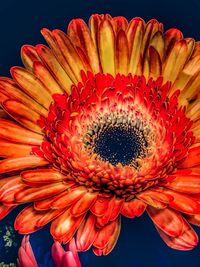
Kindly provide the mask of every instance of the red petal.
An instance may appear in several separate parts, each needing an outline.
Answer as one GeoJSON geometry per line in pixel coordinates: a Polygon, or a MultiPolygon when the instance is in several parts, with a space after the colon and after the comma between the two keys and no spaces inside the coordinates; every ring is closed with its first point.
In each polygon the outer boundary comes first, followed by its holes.
{"type": "Polygon", "coordinates": [[[172,210],[166,208],[162,210],[156,209],[152,207],[147,207],[147,211],[149,215],[152,220],[156,225],[158,227],[164,232],[168,235],[171,236],[175,237],[181,235],[183,232],[183,221],[182,217],[179,213],[172,210]]]}
{"type": "Polygon", "coordinates": [[[70,209],[68,209],[57,218],[52,222],[51,227],[51,233],[55,240],[63,241],[63,243],[68,243],[73,236],[84,218],[84,214],[78,217],[73,217],[71,214],[70,209]]]}
{"type": "Polygon", "coordinates": [[[121,214],[125,216],[126,217],[131,218],[135,218],[133,217],[142,215],[146,208],[146,204],[142,201],[137,199],[134,199],[128,202],[124,202],[121,212],[121,214]]]}
{"type": "Polygon", "coordinates": [[[103,216],[106,211],[107,210],[110,199],[108,198],[98,197],[96,201],[92,207],[90,209],[93,214],[97,216],[103,216]]]}
{"type": "Polygon", "coordinates": [[[157,229],[161,237],[168,246],[174,249],[181,250],[190,250],[194,248],[197,245],[198,241],[198,237],[194,230],[192,228],[188,223],[184,221],[184,229],[183,233],[179,236],[175,237],[171,237],[167,235],[163,232],[161,230],[157,229]]]}
{"type": "Polygon", "coordinates": [[[88,192],[84,194],[83,197],[78,200],[72,207],[71,211],[72,215],[77,216],[78,216],[84,213],[93,205],[97,198],[97,194],[96,193],[92,193],[88,192]]]}
{"type": "Polygon", "coordinates": [[[116,219],[115,221],[113,221],[109,223],[101,229],[99,230],[96,238],[93,244],[96,248],[102,249],[105,248],[109,241],[109,240],[112,236],[115,230],[116,224],[118,223],[116,219]]]}
{"type": "Polygon", "coordinates": [[[85,251],[89,249],[93,243],[96,238],[98,232],[97,231],[95,227],[96,217],[92,214],[90,214],[82,223],[78,230],[76,237],[76,242],[77,250],[80,251],[85,251]]]}

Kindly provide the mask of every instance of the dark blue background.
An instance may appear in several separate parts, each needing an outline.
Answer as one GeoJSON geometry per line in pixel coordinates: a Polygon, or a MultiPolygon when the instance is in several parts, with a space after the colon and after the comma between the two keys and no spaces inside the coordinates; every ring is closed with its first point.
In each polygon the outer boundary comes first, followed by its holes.
{"type": "MultiPolygon", "coordinates": [[[[0,75],[8,76],[10,67],[14,65],[20,65],[20,47],[24,44],[31,44],[44,43],[40,33],[41,27],[46,27],[51,29],[58,28],[65,30],[68,23],[72,18],[79,17],[87,20],[92,13],[109,13],[113,15],[123,15],[130,19],[135,16],[140,16],[147,20],[151,18],[156,18],[165,24],[165,29],[172,27],[176,27],[183,31],[185,37],[193,37],[200,41],[200,17],[199,13],[200,7],[200,0],[176,0],[152,1],[140,0],[136,1],[132,0],[54,0],[29,1],[19,0],[13,0],[11,1],[1,1],[0,14],[0,75]]],[[[134,220],[123,219],[121,234],[116,247],[112,253],[106,257],[96,257],[91,252],[87,252],[80,255],[82,261],[83,267],[123,267],[200,267],[200,245],[192,251],[186,252],[175,251],[167,247],[160,238],[147,215],[143,215],[142,217],[134,220]]],[[[48,251],[51,246],[52,240],[48,232],[49,228],[36,233],[31,236],[31,241],[36,255],[42,266],[50,266],[51,264],[47,264],[49,257],[48,251]]],[[[4,255],[2,246],[0,241],[0,261],[6,258],[7,262],[16,261],[16,254],[17,250],[13,250],[11,253],[4,255]]],[[[12,214],[0,222],[0,227],[12,221],[16,214],[16,210],[12,214]]],[[[18,236],[18,242],[20,243],[22,237],[18,236]]],[[[196,229],[200,236],[200,231],[196,229]]]]}

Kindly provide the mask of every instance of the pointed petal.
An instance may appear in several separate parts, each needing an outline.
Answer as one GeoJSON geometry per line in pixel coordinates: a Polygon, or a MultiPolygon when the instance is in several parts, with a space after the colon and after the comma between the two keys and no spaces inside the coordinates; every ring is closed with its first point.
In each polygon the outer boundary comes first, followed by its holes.
{"type": "Polygon", "coordinates": [[[0,126],[1,130],[0,133],[0,137],[6,139],[10,141],[16,142],[24,144],[36,145],[40,145],[42,143],[43,137],[43,136],[28,130],[22,127],[15,123],[8,120],[2,119],[0,119],[0,126]]]}
{"type": "Polygon", "coordinates": [[[86,193],[72,206],[71,211],[72,215],[74,216],[78,216],[84,213],[93,205],[97,198],[97,194],[92,192],[93,193],[88,192],[86,193]]]}
{"type": "Polygon", "coordinates": [[[85,251],[89,249],[93,243],[96,238],[98,232],[95,227],[96,218],[93,214],[89,214],[89,215],[82,223],[77,232],[76,238],[76,242],[77,250],[80,251],[85,251]]]}
{"type": "Polygon", "coordinates": [[[47,161],[41,158],[34,156],[26,156],[28,157],[11,158],[3,160],[0,161],[0,173],[8,172],[18,170],[22,170],[28,168],[32,168],[36,167],[43,166],[47,165],[49,163],[47,161]]]}
{"type": "Polygon", "coordinates": [[[63,261],[62,262],[63,266],[76,267],[77,267],[77,264],[73,256],[73,253],[71,251],[67,251],[64,255],[63,257],[63,261]]]}
{"type": "Polygon", "coordinates": [[[152,197],[151,194],[146,194],[145,191],[144,192],[137,194],[137,198],[142,201],[151,206],[155,208],[162,209],[166,207],[168,205],[162,201],[159,200],[152,197]]]}
{"type": "Polygon", "coordinates": [[[115,38],[113,28],[110,22],[106,19],[102,21],[99,27],[98,43],[100,59],[102,67],[104,73],[108,73],[112,75],[115,75],[115,38]],[[105,41],[106,39],[106,43],[105,41]]]}
{"type": "Polygon", "coordinates": [[[65,253],[65,252],[62,246],[61,245],[58,241],[55,241],[53,245],[52,244],[51,252],[52,258],[55,265],[55,267],[57,267],[61,266],[63,257],[65,253]]]}
{"type": "Polygon", "coordinates": [[[54,220],[51,225],[51,233],[55,240],[61,240],[65,243],[68,243],[73,236],[84,218],[84,214],[78,217],[73,217],[70,212],[70,209],[67,209],[67,210],[54,220]]]}
{"type": "Polygon", "coordinates": [[[171,209],[166,208],[162,210],[153,208],[153,207],[148,206],[150,207],[147,207],[147,211],[149,215],[152,220],[156,225],[158,227],[164,232],[168,235],[174,237],[181,235],[183,232],[183,221],[182,217],[179,213],[174,211],[171,209]]]}

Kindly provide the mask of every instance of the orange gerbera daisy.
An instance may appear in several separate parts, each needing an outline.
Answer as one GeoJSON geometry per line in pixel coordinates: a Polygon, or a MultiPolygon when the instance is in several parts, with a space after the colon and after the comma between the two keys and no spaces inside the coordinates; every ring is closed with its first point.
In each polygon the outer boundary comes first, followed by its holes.
{"type": "Polygon", "coordinates": [[[27,45],[23,46],[21,52],[25,68],[15,67],[11,69],[12,79],[1,77],[0,82],[0,99],[7,118],[0,118],[0,157],[5,158],[0,161],[0,217],[4,218],[17,204],[32,203],[22,210],[15,220],[15,227],[22,235],[36,231],[51,221],[51,233],[54,239],[60,242],[67,243],[75,236],[78,251],[86,251],[92,246],[96,255],[106,255],[113,249],[120,232],[120,215],[131,218],[139,216],[146,210],[156,227],[161,237],[169,247],[181,250],[191,250],[197,243],[199,239],[189,223],[200,225],[200,74],[200,44],[191,38],[184,38],[179,30],[173,29],[163,32],[163,25],[154,19],[146,23],[140,18],[134,18],[128,23],[124,17],[112,17],[108,15],[92,15],[88,27],[82,19],[71,20],[66,33],[59,30],[50,31],[43,28],[42,33],[51,48],[44,45],[33,46],[27,45]]]}

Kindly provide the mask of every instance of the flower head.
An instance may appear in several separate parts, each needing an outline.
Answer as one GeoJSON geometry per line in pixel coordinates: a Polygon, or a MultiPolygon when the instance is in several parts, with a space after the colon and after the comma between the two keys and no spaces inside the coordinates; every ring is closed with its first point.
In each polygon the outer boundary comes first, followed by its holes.
{"type": "Polygon", "coordinates": [[[114,247],[119,236],[121,224],[120,215],[130,218],[138,217],[147,211],[162,238],[168,246],[181,250],[191,250],[199,240],[189,223],[200,225],[200,114],[199,110],[200,102],[200,45],[191,38],[184,38],[179,30],[173,29],[164,32],[162,24],[153,19],[146,23],[140,18],[134,18],[128,23],[124,17],[112,17],[108,15],[92,15],[88,26],[80,19],[71,20],[66,34],[59,30],[50,31],[43,28],[42,33],[51,48],[42,45],[22,47],[22,58],[25,68],[15,67],[11,69],[12,79],[1,77],[0,82],[0,97],[3,109],[8,113],[9,117],[0,119],[0,156],[4,158],[0,163],[0,171],[2,175],[0,182],[0,215],[2,219],[14,207],[22,203],[32,203],[20,212],[15,221],[15,228],[22,234],[32,233],[51,221],[51,233],[54,239],[67,244],[75,235],[77,250],[86,251],[92,246],[96,255],[107,255],[114,247]]]}

